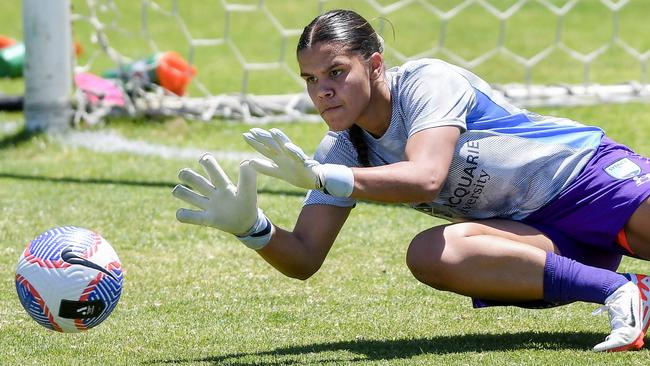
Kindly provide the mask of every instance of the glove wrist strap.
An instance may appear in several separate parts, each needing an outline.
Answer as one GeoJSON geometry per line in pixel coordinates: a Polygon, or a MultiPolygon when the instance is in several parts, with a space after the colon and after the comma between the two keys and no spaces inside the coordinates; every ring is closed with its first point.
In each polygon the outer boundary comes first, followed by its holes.
{"type": "Polygon", "coordinates": [[[351,168],[343,165],[335,164],[323,164],[319,173],[323,187],[322,188],[323,192],[330,195],[338,197],[349,197],[352,193],[354,189],[354,176],[351,168]]]}
{"type": "Polygon", "coordinates": [[[266,216],[261,209],[258,208],[258,213],[256,221],[249,231],[241,235],[234,235],[245,245],[254,250],[259,250],[268,244],[275,230],[274,226],[266,216]]]}

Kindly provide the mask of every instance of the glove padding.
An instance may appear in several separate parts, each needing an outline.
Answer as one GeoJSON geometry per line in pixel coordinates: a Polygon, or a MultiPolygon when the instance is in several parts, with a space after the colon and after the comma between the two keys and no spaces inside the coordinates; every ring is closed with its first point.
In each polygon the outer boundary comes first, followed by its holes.
{"type": "Polygon", "coordinates": [[[335,164],[322,164],[306,155],[302,149],[296,145],[279,129],[272,129],[268,131],[258,128],[254,128],[243,134],[245,140],[252,147],[271,161],[260,159],[253,159],[249,162],[253,168],[263,174],[281,179],[299,188],[323,190],[327,194],[340,197],[349,197],[354,187],[354,177],[351,169],[347,166],[335,164]]]}
{"type": "Polygon", "coordinates": [[[295,186],[307,189],[322,189],[323,185],[319,176],[318,167],[320,163],[310,158],[281,131],[277,129],[272,129],[268,131],[258,128],[252,128],[249,133],[244,133],[243,135],[247,143],[271,161],[259,159],[252,159],[251,164],[258,172],[284,180],[295,186]]]}
{"type": "Polygon", "coordinates": [[[237,235],[242,235],[248,233],[258,219],[256,180],[256,171],[250,166],[249,161],[243,161],[240,165],[238,186],[235,186],[211,154],[206,153],[198,160],[208,175],[209,180],[189,168],[182,169],[178,176],[183,185],[178,185],[172,191],[173,196],[189,204],[197,207],[202,210],[194,210],[182,208],[177,210],[176,217],[179,222],[213,227],[220,230],[237,235]],[[184,185],[191,187],[195,190],[188,189],[184,185]]]}

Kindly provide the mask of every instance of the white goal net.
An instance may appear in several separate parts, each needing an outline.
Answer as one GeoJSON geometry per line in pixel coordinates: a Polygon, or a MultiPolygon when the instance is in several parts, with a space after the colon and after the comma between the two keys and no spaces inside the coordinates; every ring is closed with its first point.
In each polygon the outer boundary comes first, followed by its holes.
{"type": "Polygon", "coordinates": [[[295,61],[295,45],[303,27],[316,15],[331,8],[352,8],[365,16],[382,35],[386,43],[385,55],[389,65],[420,57],[441,58],[474,71],[519,106],[572,105],[650,100],[648,61],[650,57],[650,0],[264,0],[81,0],[72,2],[72,33],[83,50],[77,58],[75,72],[101,73],[110,69],[121,71],[123,77],[120,87],[127,95],[123,104],[109,104],[101,94],[89,101],[88,94],[77,90],[75,121],[95,123],[110,115],[149,116],[178,116],[207,120],[215,118],[233,119],[257,123],[273,121],[312,121],[320,119],[313,112],[295,61]],[[144,59],[170,51],[177,53],[196,70],[184,96],[178,96],[133,75],[134,65],[154,67],[144,59]]]}

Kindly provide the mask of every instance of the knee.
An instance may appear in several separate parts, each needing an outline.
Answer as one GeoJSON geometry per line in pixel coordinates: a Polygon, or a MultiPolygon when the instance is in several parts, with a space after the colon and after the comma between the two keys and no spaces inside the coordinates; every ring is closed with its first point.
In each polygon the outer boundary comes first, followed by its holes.
{"type": "Polygon", "coordinates": [[[418,234],[411,242],[408,248],[406,258],[406,263],[413,276],[420,281],[435,288],[440,288],[445,281],[444,278],[445,272],[442,258],[442,254],[445,244],[443,232],[445,230],[441,228],[434,228],[418,234]]]}
{"type": "Polygon", "coordinates": [[[406,262],[409,269],[416,279],[430,286],[440,290],[449,290],[449,284],[454,281],[454,274],[459,261],[462,261],[462,250],[459,249],[457,244],[465,238],[475,234],[472,226],[462,223],[443,226],[433,228],[418,234],[411,242],[407,251],[406,262]]]}

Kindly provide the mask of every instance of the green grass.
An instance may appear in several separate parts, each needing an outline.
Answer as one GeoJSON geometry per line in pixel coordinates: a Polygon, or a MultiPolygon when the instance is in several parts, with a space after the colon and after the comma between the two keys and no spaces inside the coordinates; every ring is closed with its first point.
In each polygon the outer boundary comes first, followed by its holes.
{"type": "MultiPolygon", "coordinates": [[[[405,250],[415,233],[444,222],[399,206],[359,203],[320,271],[306,282],[285,278],[231,236],[214,230],[178,224],[173,214],[182,204],[170,196],[179,169],[189,166],[198,169],[198,162],[119,153],[105,154],[64,145],[49,136],[22,133],[23,115],[0,113],[0,338],[0,365],[543,365],[646,365],[649,351],[621,354],[594,354],[589,349],[609,332],[606,317],[591,318],[592,304],[578,304],[547,310],[508,308],[472,310],[469,299],[429,288],[413,279],[404,263],[405,250]],[[18,301],[14,286],[14,268],[24,245],[41,232],[60,225],[76,225],[96,230],[114,245],[125,270],[125,287],[119,306],[103,325],[83,334],[63,334],[47,331],[31,320],[18,301]]],[[[111,130],[129,139],[164,145],[219,151],[249,151],[240,134],[252,126],[222,121],[207,123],[175,119],[163,121],[112,120],[95,129],[111,130]]],[[[564,116],[603,127],[609,136],[650,156],[650,111],[647,105],[631,104],[562,109],[537,109],[540,113],[564,116]]],[[[232,19],[235,38],[246,57],[259,63],[284,59],[296,71],[292,36],[283,54],[277,46],[280,38],[259,12],[246,17],[238,14],[232,19]]],[[[418,54],[435,44],[439,21],[413,22],[414,17],[427,11],[417,2],[386,17],[392,24],[383,29],[386,43],[408,54],[418,54]]],[[[529,57],[553,40],[553,17],[535,2],[528,2],[520,13],[508,22],[505,46],[529,57]]],[[[482,45],[494,43],[496,20],[474,4],[449,23],[447,45],[470,59],[483,52],[482,45]]],[[[223,45],[196,49],[197,78],[215,93],[240,91],[242,71],[230,47],[223,45]]],[[[606,40],[610,24],[603,21],[601,1],[584,1],[578,14],[567,17],[565,42],[585,52],[606,40]],[[579,34],[578,24],[585,24],[588,34],[579,34]]],[[[260,205],[276,224],[290,230],[300,210],[304,192],[268,178],[259,177],[260,205]]],[[[218,38],[224,36],[223,10],[217,1],[177,1],[180,12],[194,38],[218,38]]],[[[129,57],[142,57],[153,51],[140,32],[140,17],[133,1],[116,0],[121,30],[108,30],[112,42],[129,57]]],[[[621,11],[621,37],[641,51],[649,47],[646,21],[647,1],[635,1],[621,11]]],[[[284,27],[298,28],[317,13],[318,0],[265,0],[266,5],[284,27]]],[[[638,63],[614,50],[594,65],[594,72],[607,83],[639,78],[638,63]]],[[[151,36],[159,48],[186,52],[188,46],[170,18],[153,11],[149,16],[151,36]]],[[[582,68],[560,54],[533,73],[534,82],[581,81],[582,68]]],[[[251,90],[260,93],[301,89],[287,73],[251,73],[251,90]]],[[[498,57],[476,70],[493,82],[522,81],[523,69],[498,57]]],[[[320,124],[276,124],[312,153],[326,128],[320,124]]],[[[0,0],[0,33],[21,39],[20,1],[0,0]]],[[[352,7],[371,19],[377,15],[365,1],[333,0],[324,3],[325,8],[352,7]]],[[[75,37],[85,48],[79,62],[86,63],[95,47],[87,42],[88,24],[75,24],[75,37]]],[[[620,270],[650,273],[649,263],[625,258],[620,270]]],[[[22,80],[0,80],[0,93],[22,94],[22,80]]],[[[90,69],[97,73],[114,65],[99,56],[90,69]]],[[[460,3],[454,0],[428,0],[445,11],[460,3]]],[[[235,178],[237,162],[223,162],[225,170],[235,178]]],[[[515,2],[510,0],[490,1],[502,11],[515,2]]],[[[72,0],[76,12],[85,12],[85,0],[72,0]]],[[[163,10],[171,10],[172,0],[158,0],[163,10]]],[[[237,3],[258,4],[259,0],[241,0],[237,3]]]]}
{"type": "MultiPolygon", "coordinates": [[[[169,195],[179,169],[186,166],[198,168],[197,162],[122,154],[104,154],[66,146],[45,135],[27,136],[19,131],[4,133],[0,140],[0,208],[4,217],[0,224],[0,327],[0,365],[44,364],[49,365],[97,364],[104,365],[332,365],[336,364],[405,365],[517,365],[562,364],[569,358],[574,365],[643,365],[649,351],[623,354],[594,354],[589,349],[608,333],[606,317],[590,317],[595,305],[577,304],[549,310],[526,310],[515,308],[472,310],[468,298],[427,288],[412,277],[404,263],[406,247],[416,232],[443,222],[399,206],[361,203],[354,211],[321,270],[305,283],[284,277],[230,236],[211,229],[178,224],[173,212],[182,204],[169,195]],[[46,229],[62,225],[75,225],[95,229],[110,241],[120,256],[125,272],[124,292],[117,308],[105,323],[87,333],[72,335],[49,332],[32,321],[21,307],[14,290],[14,268],[24,244],[46,229]]],[[[246,150],[239,134],[250,126],[234,123],[111,121],[104,127],[129,138],[180,147],[189,146],[177,137],[180,132],[193,146],[213,150],[246,150]]],[[[602,126],[613,137],[648,154],[649,113],[646,105],[612,105],[583,108],[537,110],[543,113],[567,116],[602,126]]],[[[300,210],[303,192],[268,178],[260,179],[260,204],[278,226],[290,228],[300,210]]],[[[276,125],[305,141],[304,148],[311,152],[324,130],[320,124],[276,125]]],[[[650,263],[625,259],[622,271],[650,272],[650,263]]],[[[21,114],[0,114],[0,127],[22,122],[21,114]]],[[[231,176],[236,174],[235,162],[223,164],[231,176]]]]}

